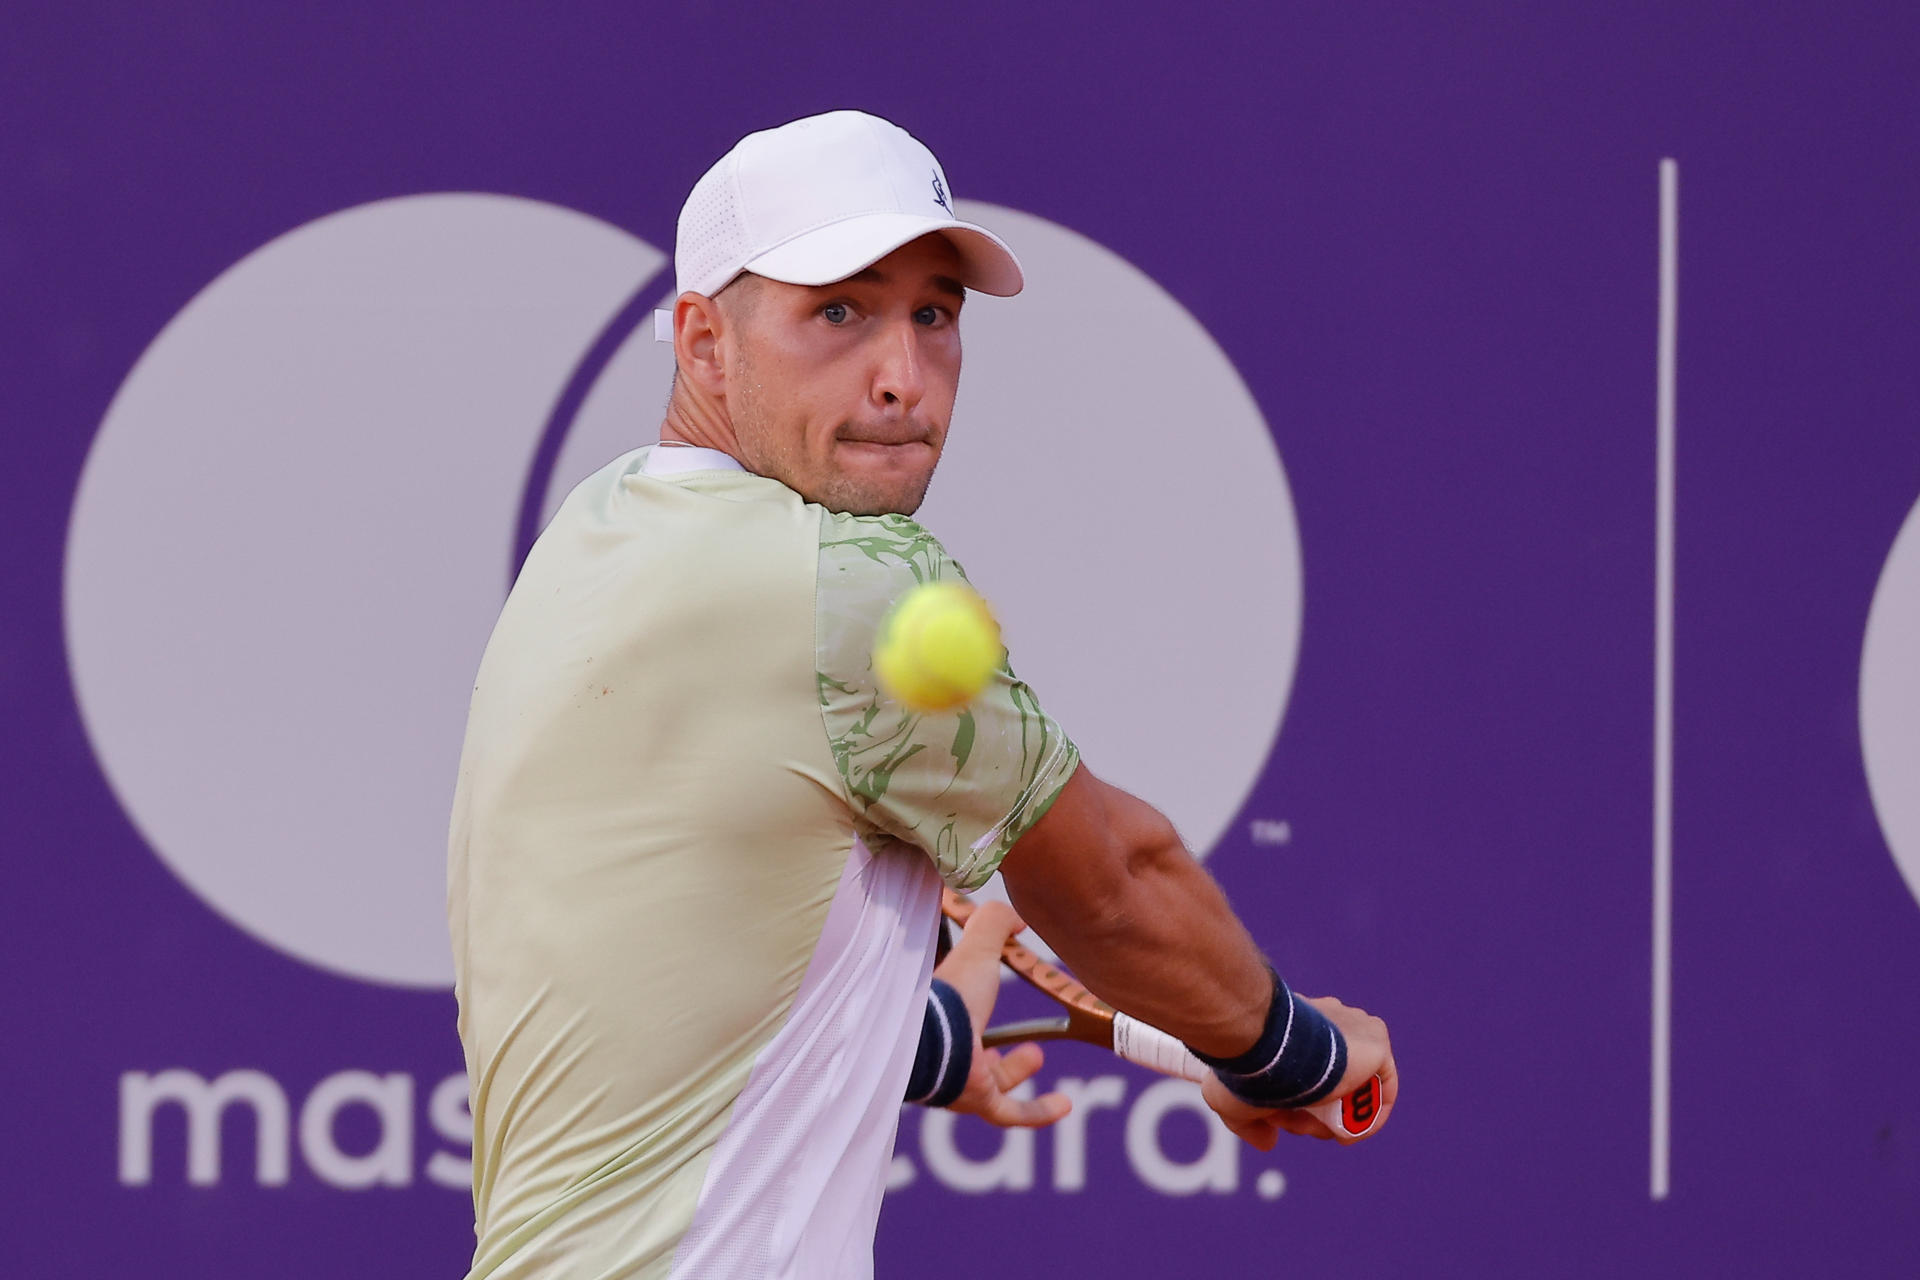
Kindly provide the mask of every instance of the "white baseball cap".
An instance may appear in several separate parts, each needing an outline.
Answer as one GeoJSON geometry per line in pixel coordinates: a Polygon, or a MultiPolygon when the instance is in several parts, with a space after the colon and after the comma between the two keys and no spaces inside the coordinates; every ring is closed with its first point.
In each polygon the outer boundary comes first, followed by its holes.
{"type": "Polygon", "coordinates": [[[744,137],[695,184],[678,219],[676,250],[677,291],[712,296],[744,270],[793,285],[823,285],[850,277],[911,240],[930,233],[942,233],[960,253],[963,285],[984,293],[1008,297],[1021,291],[1024,275],[1008,245],[983,227],[956,218],[944,172],[930,151],[902,128],[865,112],[840,110],[806,118],[744,137]]]}

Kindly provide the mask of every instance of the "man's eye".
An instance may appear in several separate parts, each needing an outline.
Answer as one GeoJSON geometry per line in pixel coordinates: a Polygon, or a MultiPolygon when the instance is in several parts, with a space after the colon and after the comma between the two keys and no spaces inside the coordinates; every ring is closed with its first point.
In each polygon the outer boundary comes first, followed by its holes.
{"type": "Polygon", "coordinates": [[[846,305],[841,303],[831,303],[823,307],[821,313],[830,324],[839,325],[845,322],[848,312],[846,305]]]}
{"type": "Polygon", "coordinates": [[[930,306],[922,308],[915,313],[915,321],[924,326],[931,326],[939,323],[943,316],[941,308],[930,306]]]}

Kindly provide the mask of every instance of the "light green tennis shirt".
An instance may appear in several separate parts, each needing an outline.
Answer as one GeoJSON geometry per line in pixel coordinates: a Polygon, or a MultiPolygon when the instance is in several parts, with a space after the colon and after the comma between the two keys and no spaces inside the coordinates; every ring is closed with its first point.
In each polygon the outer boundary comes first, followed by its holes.
{"type": "Polygon", "coordinates": [[[578,486],[533,548],[489,641],[472,697],[450,832],[449,905],[461,1033],[471,1087],[477,1244],[471,1278],[856,1277],[871,1275],[873,1229],[927,991],[941,882],[975,888],[1050,805],[1078,763],[1077,750],[1005,663],[988,690],[957,713],[913,715],[879,692],[870,665],[875,628],[893,600],[918,582],[962,576],[939,542],[911,519],[833,514],[719,453],[651,446],[620,458],[578,486]]]}

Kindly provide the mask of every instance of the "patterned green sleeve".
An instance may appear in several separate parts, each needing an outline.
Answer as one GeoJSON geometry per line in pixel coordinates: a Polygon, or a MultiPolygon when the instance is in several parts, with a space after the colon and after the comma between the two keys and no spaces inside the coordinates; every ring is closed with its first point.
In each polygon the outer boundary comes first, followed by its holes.
{"type": "Polygon", "coordinates": [[[920,582],[966,576],[933,535],[907,517],[828,515],[822,517],[816,608],[816,674],[825,728],[847,799],[865,836],[903,839],[930,854],[947,884],[962,889],[976,888],[990,876],[1012,845],[1046,812],[1079,762],[1078,750],[1004,661],[985,691],[959,710],[930,714],[912,713],[886,697],[876,685],[871,654],[877,627],[894,600],[920,582]]]}

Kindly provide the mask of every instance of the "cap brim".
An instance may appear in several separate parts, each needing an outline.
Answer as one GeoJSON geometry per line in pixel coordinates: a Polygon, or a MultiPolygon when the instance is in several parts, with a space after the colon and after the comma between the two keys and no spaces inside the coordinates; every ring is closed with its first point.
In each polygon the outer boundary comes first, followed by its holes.
{"type": "Polygon", "coordinates": [[[805,232],[747,262],[742,269],[781,282],[811,286],[830,284],[856,274],[905,244],[926,234],[941,234],[952,243],[961,256],[962,285],[994,296],[1012,296],[1021,291],[1025,280],[1017,259],[1005,243],[981,226],[957,220],[932,218],[910,213],[882,212],[854,216],[805,232]]]}

